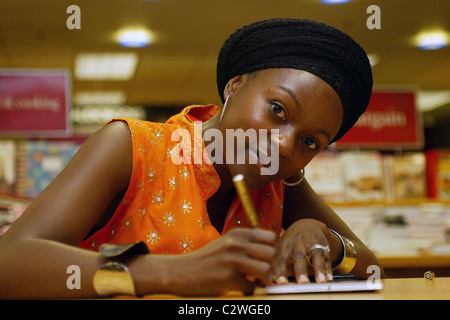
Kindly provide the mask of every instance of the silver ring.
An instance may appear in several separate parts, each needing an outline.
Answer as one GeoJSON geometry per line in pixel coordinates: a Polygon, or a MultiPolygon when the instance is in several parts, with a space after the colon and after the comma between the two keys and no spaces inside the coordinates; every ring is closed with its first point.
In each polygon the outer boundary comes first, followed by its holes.
{"type": "Polygon", "coordinates": [[[317,250],[322,250],[324,252],[325,256],[328,256],[330,252],[330,250],[329,246],[325,246],[320,244],[314,244],[309,250],[308,255],[311,259],[311,255],[312,251],[317,250]]]}

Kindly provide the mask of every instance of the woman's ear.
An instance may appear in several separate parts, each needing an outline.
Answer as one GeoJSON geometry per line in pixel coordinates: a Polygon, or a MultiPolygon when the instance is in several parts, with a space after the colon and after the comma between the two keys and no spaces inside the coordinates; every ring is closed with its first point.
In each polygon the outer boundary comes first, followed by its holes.
{"type": "Polygon", "coordinates": [[[238,75],[229,80],[224,89],[224,97],[226,97],[235,93],[239,88],[243,82],[243,77],[242,75],[238,75]]]}

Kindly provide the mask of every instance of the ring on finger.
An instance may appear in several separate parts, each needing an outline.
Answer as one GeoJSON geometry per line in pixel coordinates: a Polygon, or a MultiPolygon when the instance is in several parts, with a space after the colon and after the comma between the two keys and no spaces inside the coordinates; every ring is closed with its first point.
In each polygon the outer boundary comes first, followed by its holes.
{"type": "Polygon", "coordinates": [[[330,250],[329,246],[325,246],[320,244],[316,244],[312,246],[311,247],[308,252],[308,256],[309,256],[311,260],[311,255],[314,250],[319,250],[323,251],[324,255],[327,256],[329,255],[330,251],[330,250]]]}

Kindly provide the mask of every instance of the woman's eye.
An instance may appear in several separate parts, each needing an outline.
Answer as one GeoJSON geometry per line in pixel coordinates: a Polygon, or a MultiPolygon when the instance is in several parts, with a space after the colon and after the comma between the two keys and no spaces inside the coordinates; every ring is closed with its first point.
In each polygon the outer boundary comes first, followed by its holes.
{"type": "Polygon", "coordinates": [[[284,110],[280,105],[276,103],[272,103],[272,109],[275,115],[284,121],[286,120],[286,114],[284,110]]]}
{"type": "Polygon", "coordinates": [[[308,148],[314,151],[318,149],[318,145],[315,141],[314,139],[307,137],[303,139],[304,142],[308,148]]]}

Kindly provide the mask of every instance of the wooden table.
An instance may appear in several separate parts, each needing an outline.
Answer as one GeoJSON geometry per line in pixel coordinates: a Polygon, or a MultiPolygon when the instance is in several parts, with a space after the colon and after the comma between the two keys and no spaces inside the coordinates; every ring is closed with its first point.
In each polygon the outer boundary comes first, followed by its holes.
{"type": "Polygon", "coordinates": [[[422,277],[425,271],[431,270],[435,272],[436,277],[450,277],[450,256],[438,256],[426,254],[421,254],[423,255],[392,257],[377,257],[383,267],[387,278],[411,278],[422,277]]]}
{"type": "MultiPolygon", "coordinates": [[[[219,297],[213,298],[215,300],[226,299],[249,300],[348,300],[441,300],[450,300],[450,277],[441,278],[437,277],[432,280],[428,280],[421,278],[383,279],[384,287],[381,291],[367,292],[335,293],[294,294],[272,295],[265,295],[265,288],[258,288],[253,296],[244,296],[240,294],[231,294],[219,297]]],[[[180,297],[173,295],[149,295],[142,297],[145,299],[179,299],[188,300],[211,299],[211,297],[188,298],[184,297],[180,297]]]]}
{"type": "Polygon", "coordinates": [[[365,300],[444,300],[450,300],[450,277],[448,278],[435,278],[432,280],[427,280],[423,278],[413,278],[387,279],[383,280],[384,287],[381,291],[367,292],[337,293],[303,294],[297,294],[274,296],[266,296],[263,292],[257,291],[253,298],[258,299],[313,299],[338,300],[347,299],[356,300],[360,299],[365,300]]]}

